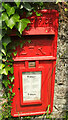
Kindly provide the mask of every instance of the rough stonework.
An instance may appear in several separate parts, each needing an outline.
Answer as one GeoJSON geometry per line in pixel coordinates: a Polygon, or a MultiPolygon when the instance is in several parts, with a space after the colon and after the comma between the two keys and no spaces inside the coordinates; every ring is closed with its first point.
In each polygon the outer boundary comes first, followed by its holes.
{"type": "Polygon", "coordinates": [[[68,101],[68,70],[67,72],[68,68],[68,54],[66,48],[66,46],[68,50],[68,42],[67,44],[68,40],[67,41],[68,37],[68,32],[67,23],[63,22],[59,22],[58,38],[57,51],[57,58],[58,62],[56,68],[55,84],[54,95],[54,102],[53,113],[52,113],[54,118],[63,118],[65,115],[65,113],[68,109],[68,103],[67,105],[68,101]]]}

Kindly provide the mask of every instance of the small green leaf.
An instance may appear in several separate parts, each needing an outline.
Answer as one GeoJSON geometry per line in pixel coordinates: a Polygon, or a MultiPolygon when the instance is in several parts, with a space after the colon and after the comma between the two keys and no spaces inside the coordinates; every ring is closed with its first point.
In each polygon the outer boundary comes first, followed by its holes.
{"type": "Polygon", "coordinates": [[[9,7],[9,9],[7,9],[7,13],[9,16],[15,13],[15,8],[13,7],[9,7]]]}
{"type": "Polygon", "coordinates": [[[26,17],[28,17],[32,15],[32,12],[27,12],[26,17]]]}
{"type": "Polygon", "coordinates": [[[2,43],[4,47],[5,49],[6,47],[11,41],[10,37],[6,36],[5,36],[2,41],[2,43]]]}
{"type": "Polygon", "coordinates": [[[23,6],[26,10],[31,11],[32,9],[31,5],[27,2],[25,2],[24,1],[23,6]]]}
{"type": "Polygon", "coordinates": [[[20,16],[18,14],[14,14],[12,17],[14,21],[15,22],[19,22],[20,16]]]}
{"type": "Polygon", "coordinates": [[[10,69],[11,74],[13,74],[14,68],[12,66],[10,69]]]}
{"type": "Polygon", "coordinates": [[[0,63],[0,69],[4,68],[6,66],[4,64],[0,63]]]}
{"type": "Polygon", "coordinates": [[[0,12],[3,12],[2,8],[0,8],[0,12]]]}
{"type": "Polygon", "coordinates": [[[15,13],[15,8],[10,6],[9,4],[2,3],[2,6],[5,8],[8,15],[9,16],[15,13]]]}
{"type": "Polygon", "coordinates": [[[17,51],[16,51],[14,52],[13,53],[15,57],[17,55],[17,51]]]}
{"type": "Polygon", "coordinates": [[[15,93],[13,93],[12,95],[14,98],[15,94],[15,93]]]}
{"type": "Polygon", "coordinates": [[[9,91],[12,92],[12,88],[10,88],[9,91]]]}
{"type": "Polygon", "coordinates": [[[4,80],[3,78],[3,83],[7,89],[8,84],[10,84],[10,81],[8,80],[4,80]]]}
{"type": "Polygon", "coordinates": [[[5,21],[7,25],[10,29],[12,29],[16,23],[17,22],[19,22],[20,16],[17,14],[14,15],[9,19],[5,21]]]}
{"type": "Polygon", "coordinates": [[[23,47],[23,43],[20,43],[20,47],[22,48],[23,47]]]}
{"type": "Polygon", "coordinates": [[[11,29],[14,27],[15,23],[14,19],[13,18],[12,16],[11,18],[6,21],[5,21],[7,26],[11,29]]]}
{"type": "Polygon", "coordinates": [[[14,0],[14,1],[16,4],[18,8],[20,5],[21,0],[14,0]]]}
{"type": "Polygon", "coordinates": [[[21,19],[18,24],[18,30],[20,33],[21,34],[22,34],[22,30],[23,32],[24,30],[27,26],[28,22],[29,23],[31,22],[29,20],[25,18],[26,19],[21,19]]]}
{"type": "Polygon", "coordinates": [[[14,79],[14,74],[13,76],[9,76],[9,77],[12,83],[14,79]]]}
{"type": "Polygon", "coordinates": [[[2,29],[8,30],[7,29],[7,27],[5,21],[3,21],[2,24],[2,29]]]}
{"type": "Polygon", "coordinates": [[[10,98],[10,93],[8,93],[8,98],[10,98]]]}
{"type": "Polygon", "coordinates": [[[3,68],[0,72],[0,74],[8,75],[8,69],[7,71],[5,67],[4,70],[3,68]]]}
{"type": "Polygon", "coordinates": [[[14,76],[12,76],[11,81],[12,83],[14,79],[14,76]]]}
{"type": "Polygon", "coordinates": [[[36,12],[37,17],[38,16],[41,16],[41,13],[36,12]]]}
{"type": "Polygon", "coordinates": [[[6,51],[3,49],[1,51],[6,57],[6,51]]]}
{"type": "Polygon", "coordinates": [[[30,41],[32,40],[28,40],[28,43],[32,42],[30,41]]]}
{"type": "Polygon", "coordinates": [[[4,12],[1,14],[2,20],[3,21],[4,21],[8,20],[8,16],[7,16],[6,12],[4,12]]]}

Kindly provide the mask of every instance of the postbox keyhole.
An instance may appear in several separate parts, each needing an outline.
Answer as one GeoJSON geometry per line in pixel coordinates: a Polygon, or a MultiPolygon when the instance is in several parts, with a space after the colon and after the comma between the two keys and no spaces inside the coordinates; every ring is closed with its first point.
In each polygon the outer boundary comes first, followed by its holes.
{"type": "Polygon", "coordinates": [[[20,88],[17,89],[20,90],[20,88]]]}

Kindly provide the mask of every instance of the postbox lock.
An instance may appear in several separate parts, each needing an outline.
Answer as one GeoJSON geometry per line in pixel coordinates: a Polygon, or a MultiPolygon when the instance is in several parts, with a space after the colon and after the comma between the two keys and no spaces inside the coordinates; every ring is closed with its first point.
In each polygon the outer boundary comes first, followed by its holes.
{"type": "Polygon", "coordinates": [[[20,88],[17,89],[20,90],[20,88]]]}

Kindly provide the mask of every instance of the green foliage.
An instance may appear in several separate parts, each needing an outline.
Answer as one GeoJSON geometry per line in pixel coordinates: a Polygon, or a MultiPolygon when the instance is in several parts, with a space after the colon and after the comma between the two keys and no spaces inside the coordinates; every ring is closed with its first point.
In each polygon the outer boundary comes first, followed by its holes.
{"type": "MultiPolygon", "coordinates": [[[[2,5],[3,9],[2,7],[1,21],[2,19],[2,34],[0,38],[2,38],[2,47],[1,51],[2,55],[2,63],[0,63],[0,74],[2,74],[2,81],[5,91],[4,95],[3,96],[4,100],[5,98],[6,100],[2,106],[2,119],[7,120],[12,120],[16,119],[12,117],[11,114],[11,106],[12,100],[15,94],[12,90],[14,86],[13,81],[14,83],[14,77],[13,73],[14,71],[13,66],[12,51],[14,56],[16,56],[17,55],[16,46],[20,45],[21,49],[22,48],[25,42],[22,36],[22,33],[26,27],[27,31],[29,28],[28,24],[30,23],[29,19],[27,18],[26,17],[31,16],[33,12],[32,10],[35,10],[37,16],[40,16],[40,14],[36,12],[37,8],[36,9],[36,5],[35,3],[21,2],[21,0],[14,0],[15,3],[7,2],[8,3],[3,2],[2,5]],[[7,35],[9,35],[11,30],[12,30],[15,29],[17,30],[16,35],[21,38],[22,41],[20,42],[18,39],[16,42],[12,40],[10,36],[7,35]],[[20,16],[24,14],[24,12],[26,12],[25,18],[22,18],[21,20],[20,16]]],[[[39,9],[41,5],[38,2],[37,5],[39,9]]],[[[32,42],[30,41],[32,40],[28,40],[28,43],[32,42]]],[[[29,120],[32,117],[28,117],[29,120]]],[[[15,118],[17,119],[19,120],[19,118],[15,118]]]]}
{"type": "Polygon", "coordinates": [[[31,5],[27,2],[25,2],[24,1],[23,6],[26,10],[31,11],[32,9],[31,5]]]}
{"type": "Polygon", "coordinates": [[[6,14],[7,12],[8,16],[10,16],[15,13],[15,8],[10,6],[9,4],[2,3],[2,5],[6,10],[6,14]]]}
{"type": "Polygon", "coordinates": [[[28,43],[32,42],[30,41],[32,40],[28,40],[28,43]]]}
{"type": "Polygon", "coordinates": [[[7,46],[11,41],[10,37],[5,36],[4,38],[3,36],[2,43],[3,47],[6,49],[7,46]]]}
{"type": "Polygon", "coordinates": [[[16,2],[17,7],[19,7],[21,0],[14,0],[15,4],[16,2]]]}
{"type": "Polygon", "coordinates": [[[24,32],[24,30],[27,26],[28,22],[29,23],[31,22],[29,20],[25,18],[26,19],[21,19],[19,22],[18,26],[18,30],[20,33],[21,35],[23,30],[24,32]]]}

